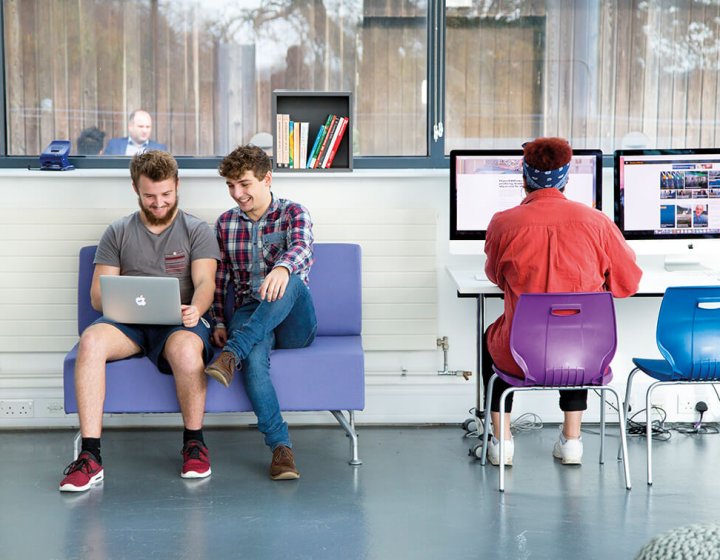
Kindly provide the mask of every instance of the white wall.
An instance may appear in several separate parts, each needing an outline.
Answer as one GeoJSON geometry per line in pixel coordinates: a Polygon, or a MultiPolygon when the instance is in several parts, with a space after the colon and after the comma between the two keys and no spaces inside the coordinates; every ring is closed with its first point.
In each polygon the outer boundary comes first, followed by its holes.
{"type": "MultiPolygon", "coordinates": [[[[393,213],[432,215],[437,217],[434,243],[435,277],[435,332],[423,332],[421,350],[396,349],[370,350],[366,353],[366,410],[358,415],[359,423],[433,423],[462,422],[475,404],[475,300],[456,298],[456,290],[445,270],[447,265],[481,266],[477,257],[448,254],[448,170],[358,170],[352,173],[306,174],[276,174],[273,187],[276,194],[304,203],[314,215],[328,216],[337,212],[351,216],[368,215],[369,224],[393,213]],[[473,370],[473,380],[436,375],[442,367],[442,353],[428,345],[431,335],[449,337],[449,370],[473,370]]],[[[18,278],[27,277],[29,289],[41,289],[50,272],[59,272],[50,258],[46,266],[26,258],[46,243],[57,243],[56,232],[76,218],[79,209],[96,209],[99,216],[131,213],[137,205],[125,170],[79,170],[61,173],[20,170],[0,171],[0,213],[4,225],[9,218],[37,214],[47,217],[48,225],[33,241],[19,234],[20,226],[0,225],[0,297],[4,306],[15,311],[6,316],[6,327],[0,331],[0,399],[33,399],[34,416],[19,418],[0,417],[0,428],[27,426],[76,426],[76,416],[62,413],[62,362],[65,346],[70,347],[74,339],[62,340],[62,345],[52,351],[23,350],[22,338],[10,325],[33,319],[23,316],[18,278]]],[[[613,367],[617,387],[623,387],[633,356],[658,356],[653,335],[660,301],[654,298],[635,298],[617,303],[620,343],[613,367]]],[[[223,182],[213,171],[182,171],[181,176],[181,205],[186,208],[217,209],[218,213],[232,205],[223,182]]],[[[524,395],[517,398],[516,412],[533,411],[549,422],[561,420],[554,396],[524,395]]],[[[105,425],[177,425],[180,419],[175,415],[112,416],[105,425]]],[[[685,389],[690,397],[707,401],[712,418],[718,417],[718,400],[708,388],[685,389]]],[[[217,415],[208,419],[208,424],[233,424],[254,422],[253,416],[247,415],[217,415]]],[[[90,228],[83,239],[67,239],[58,246],[71,249],[94,241],[101,230],[90,228]]],[[[332,422],[330,415],[302,413],[289,416],[289,422],[332,422]]],[[[663,391],[655,401],[665,403],[671,419],[693,419],[676,415],[676,399],[663,391]]],[[[604,211],[612,212],[612,171],[605,171],[604,211]]],[[[403,271],[388,261],[387,275],[402,279],[403,271]]],[[[501,302],[495,299],[488,307],[489,319],[499,313],[501,302]]],[[[63,312],[67,321],[72,322],[75,310],[71,302],[63,312]]],[[[639,402],[640,391],[646,384],[638,383],[632,400],[639,402]]],[[[591,399],[591,418],[598,416],[596,399],[591,399]]],[[[73,272],[61,272],[65,280],[74,283],[73,272]]],[[[67,283],[56,289],[67,293],[67,283]]],[[[375,274],[372,281],[382,278],[383,274],[375,274]]],[[[324,225],[317,221],[318,232],[324,225]]]]}

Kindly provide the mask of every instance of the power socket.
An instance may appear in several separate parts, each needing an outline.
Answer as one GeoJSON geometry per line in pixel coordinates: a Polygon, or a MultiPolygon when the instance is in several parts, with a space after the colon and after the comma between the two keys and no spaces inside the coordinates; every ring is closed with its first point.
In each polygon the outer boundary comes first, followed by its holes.
{"type": "Polygon", "coordinates": [[[6,400],[0,400],[0,417],[30,417],[34,416],[34,408],[32,400],[14,399],[10,399],[6,400]]]}
{"type": "Polygon", "coordinates": [[[682,395],[677,395],[677,412],[680,414],[695,414],[696,412],[695,406],[697,401],[694,397],[690,398],[682,395]]]}

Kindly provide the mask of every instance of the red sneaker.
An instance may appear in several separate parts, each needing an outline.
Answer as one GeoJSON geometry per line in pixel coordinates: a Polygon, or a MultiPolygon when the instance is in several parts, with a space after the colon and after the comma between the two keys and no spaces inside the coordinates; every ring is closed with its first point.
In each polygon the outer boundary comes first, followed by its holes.
{"type": "Polygon", "coordinates": [[[82,451],[78,457],[78,459],[71,463],[64,471],[65,477],[59,486],[59,490],[65,492],[80,492],[88,490],[92,485],[102,481],[104,477],[103,467],[96,460],[95,456],[91,453],[87,451],[82,451]]]}
{"type": "Polygon", "coordinates": [[[182,450],[183,460],[183,466],[181,474],[181,478],[205,478],[211,474],[210,462],[208,449],[202,442],[195,440],[190,440],[184,446],[182,450]]]}

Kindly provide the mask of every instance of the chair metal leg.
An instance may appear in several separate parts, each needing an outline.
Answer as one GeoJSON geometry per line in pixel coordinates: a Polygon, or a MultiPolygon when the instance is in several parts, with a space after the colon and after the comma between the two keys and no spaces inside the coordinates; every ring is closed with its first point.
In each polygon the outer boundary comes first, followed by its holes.
{"type": "Polygon", "coordinates": [[[647,484],[652,486],[652,431],[651,410],[652,394],[656,386],[660,384],[660,382],[655,382],[650,385],[646,394],[646,436],[647,458],[647,484]]]}
{"type": "Polygon", "coordinates": [[[601,388],[600,391],[601,408],[600,413],[600,453],[599,462],[601,465],[604,464],[604,455],[605,433],[605,417],[606,413],[605,408],[606,401],[605,394],[605,388],[601,388]]]}
{"type": "Polygon", "coordinates": [[[494,385],[497,375],[493,374],[490,379],[488,385],[485,397],[485,423],[483,437],[483,441],[481,461],[481,465],[485,467],[486,461],[489,435],[491,428],[491,414],[490,410],[491,402],[491,397],[494,385]]]}
{"type": "Polygon", "coordinates": [[[623,464],[626,489],[631,490],[631,483],[628,457],[627,450],[627,442],[626,421],[622,404],[619,393],[613,387],[606,386],[604,390],[610,391],[615,397],[618,409],[618,418],[620,434],[620,444],[623,464]]]}
{"type": "Polygon", "coordinates": [[[78,430],[75,435],[73,439],[73,462],[77,459],[80,453],[81,448],[82,438],[80,430],[78,430]]]}
{"type": "Polygon", "coordinates": [[[502,392],[500,399],[499,422],[499,436],[500,434],[499,443],[499,491],[504,493],[505,486],[504,482],[505,468],[505,440],[504,436],[505,418],[505,403],[506,397],[515,390],[510,386],[509,388],[502,392]]]}
{"type": "Polygon", "coordinates": [[[355,466],[361,465],[362,463],[358,456],[358,436],[354,426],[354,411],[348,411],[350,419],[349,423],[341,411],[330,410],[330,411],[350,438],[350,459],[349,464],[355,466]]]}
{"type": "MultiPolygon", "coordinates": [[[[629,406],[632,384],[635,374],[640,370],[636,366],[630,373],[627,380],[625,396],[623,404],[624,416],[627,427],[629,410],[629,406]]],[[[619,445],[617,459],[619,460],[621,459],[622,447],[619,445]]]]}

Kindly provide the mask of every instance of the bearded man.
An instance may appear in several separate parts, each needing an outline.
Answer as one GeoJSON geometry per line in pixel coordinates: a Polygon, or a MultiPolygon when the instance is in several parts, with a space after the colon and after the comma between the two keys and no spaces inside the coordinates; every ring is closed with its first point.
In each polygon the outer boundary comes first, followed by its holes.
{"type": "Polygon", "coordinates": [[[94,261],[95,266],[91,287],[91,304],[97,311],[102,312],[100,275],[116,275],[177,277],[180,285],[182,325],[122,324],[102,316],[85,330],[80,337],[75,373],[75,383],[82,440],[81,454],[65,470],[60,491],[82,492],[104,479],[100,446],[105,385],[105,362],[144,354],[164,373],[173,375],[184,424],[182,478],[204,478],[211,474],[209,455],[202,432],[207,384],[204,368],[212,355],[209,322],[203,317],[213,302],[216,268],[220,255],[215,236],[207,223],[178,209],[178,166],[172,155],[162,151],[150,151],[133,156],[130,165],[130,175],[140,210],[110,224],[100,240],[94,261]]]}

